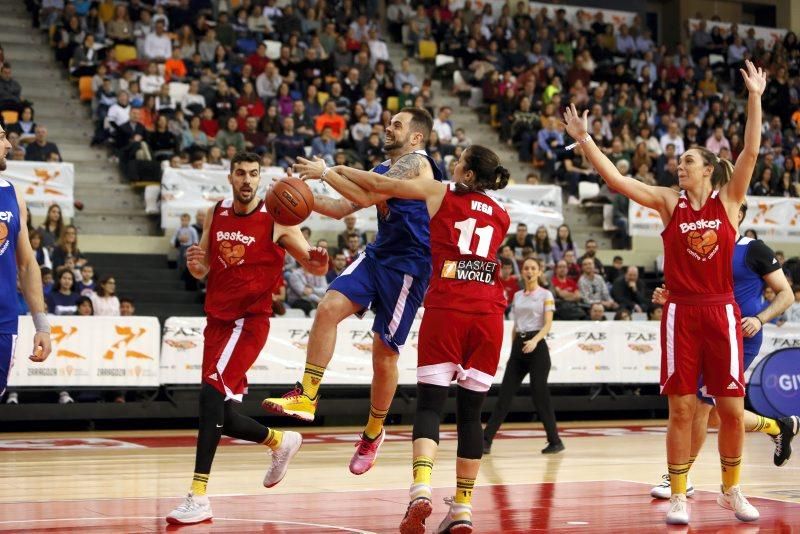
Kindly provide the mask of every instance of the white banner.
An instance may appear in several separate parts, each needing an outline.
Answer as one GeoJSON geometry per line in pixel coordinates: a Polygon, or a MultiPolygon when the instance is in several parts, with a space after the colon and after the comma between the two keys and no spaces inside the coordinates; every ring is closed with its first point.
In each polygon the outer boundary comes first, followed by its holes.
{"type": "MultiPolygon", "coordinates": [[[[767,241],[800,242],[800,199],[794,198],[772,197],[751,197],[747,197],[748,207],[747,215],[740,226],[742,232],[748,229],[756,230],[759,237],[767,241]]],[[[659,236],[663,229],[660,217],[656,211],[642,206],[631,201],[629,205],[629,227],[631,235],[652,236],[659,236]]]]}
{"type": "MultiPolygon", "coordinates": [[[[556,237],[557,229],[564,221],[563,212],[562,191],[560,186],[546,185],[510,185],[500,191],[490,191],[492,197],[503,203],[513,223],[525,223],[528,227],[529,232],[533,234],[538,226],[543,225],[548,229],[551,239],[556,237]]],[[[513,226],[510,231],[514,231],[513,226]]]]}
{"type": "Polygon", "coordinates": [[[59,204],[64,218],[72,218],[74,214],[74,167],[72,163],[53,163],[18,161],[7,161],[7,170],[3,172],[3,177],[12,183],[16,189],[21,192],[32,215],[39,217],[45,216],[48,209],[52,204],[59,204]]]}
{"type": "Polygon", "coordinates": [[[14,361],[9,380],[9,387],[28,386],[158,387],[159,383],[159,351],[160,327],[157,319],[153,317],[98,317],[50,316],[51,327],[52,353],[44,363],[32,363],[28,357],[31,353],[34,330],[30,315],[19,318],[19,334],[14,355],[14,361]]]}
{"type": "MultiPolygon", "coordinates": [[[[753,28],[755,38],[764,40],[765,48],[771,50],[776,42],[782,42],[788,31],[787,29],[773,28],[738,23],[738,34],[742,39],[746,38],[749,30],[753,28]]],[[[723,37],[727,38],[732,23],[719,21],[706,20],[706,31],[710,33],[714,27],[719,27],[723,37]]],[[[700,19],[690,18],[689,21],[690,31],[693,32],[699,28],[700,19]]]]}

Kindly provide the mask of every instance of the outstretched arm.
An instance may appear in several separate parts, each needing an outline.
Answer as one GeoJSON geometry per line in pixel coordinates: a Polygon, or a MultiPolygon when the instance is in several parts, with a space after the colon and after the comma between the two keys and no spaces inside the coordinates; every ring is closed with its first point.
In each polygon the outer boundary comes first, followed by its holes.
{"type": "MultiPolygon", "coordinates": [[[[332,168],[329,168],[321,158],[317,158],[310,160],[300,157],[298,157],[293,169],[296,172],[304,179],[321,179],[327,182],[346,199],[361,208],[370,206],[382,201],[387,198],[365,190],[349,180],[343,177],[332,168]]],[[[320,213],[327,214],[320,211],[320,213]]]]}
{"type": "Polygon", "coordinates": [[[766,75],[762,68],[756,68],[752,62],[748,60],[745,63],[747,70],[739,69],[749,92],[747,110],[747,119],[745,129],[743,150],[737,158],[730,182],[722,188],[720,196],[723,201],[735,203],[738,211],[738,205],[743,202],[757,161],[761,138],[762,114],[761,97],[766,87],[767,80],[766,75]]]}
{"type": "Polygon", "coordinates": [[[588,110],[579,115],[573,103],[567,109],[564,116],[567,131],[582,147],[585,154],[590,162],[611,188],[627,197],[644,206],[657,210],[665,224],[669,221],[674,204],[677,200],[677,193],[669,188],[650,186],[630,177],[626,177],[621,175],[614,164],[606,157],[588,133],[588,110]]]}
{"type": "Polygon", "coordinates": [[[275,226],[273,239],[298,261],[301,266],[311,273],[318,276],[324,276],[328,270],[328,255],[327,250],[321,247],[311,247],[302,234],[298,226],[284,226],[276,223],[275,226]]]}

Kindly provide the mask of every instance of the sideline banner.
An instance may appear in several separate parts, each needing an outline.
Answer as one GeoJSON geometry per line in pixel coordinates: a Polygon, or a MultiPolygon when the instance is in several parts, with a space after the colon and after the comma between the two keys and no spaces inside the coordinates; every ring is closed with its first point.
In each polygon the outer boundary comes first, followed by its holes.
{"type": "Polygon", "coordinates": [[[74,214],[74,167],[72,163],[53,163],[18,161],[7,161],[7,170],[3,171],[3,177],[12,183],[16,189],[21,192],[32,215],[39,217],[45,216],[48,209],[52,204],[59,204],[64,218],[72,218],[74,214]]]}
{"type": "Polygon", "coordinates": [[[19,320],[19,333],[14,354],[14,360],[9,379],[9,387],[24,386],[40,386],[157,387],[159,383],[158,373],[160,329],[158,320],[153,317],[98,317],[50,316],[51,328],[52,352],[47,360],[41,363],[31,362],[28,358],[32,351],[34,328],[30,316],[21,316],[19,320]]]}
{"type": "MultiPolygon", "coordinates": [[[[772,197],[754,197],[747,197],[748,209],[747,214],[741,225],[742,231],[749,229],[756,230],[760,238],[768,241],[800,242],[800,199],[794,198],[772,197]]],[[[646,236],[659,236],[663,229],[660,217],[656,211],[642,206],[630,200],[629,207],[629,229],[631,235],[646,236]]]]}

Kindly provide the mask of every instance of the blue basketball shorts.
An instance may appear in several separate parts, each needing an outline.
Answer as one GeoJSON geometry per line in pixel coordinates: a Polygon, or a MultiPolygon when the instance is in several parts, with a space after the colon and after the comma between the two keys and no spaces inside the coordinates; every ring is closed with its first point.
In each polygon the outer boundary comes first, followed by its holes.
{"type": "Polygon", "coordinates": [[[5,392],[12,363],[16,339],[18,335],[12,334],[0,334],[0,397],[5,392]]]}
{"type": "MultiPolygon", "coordinates": [[[[760,331],[757,335],[752,338],[743,338],[743,368],[745,372],[749,369],[759,352],[762,344],[763,336],[760,331]]],[[[714,405],[714,397],[709,395],[708,396],[702,374],[699,379],[697,397],[703,402],[710,405],[714,405]]]]}
{"type": "Polygon", "coordinates": [[[362,252],[330,285],[328,289],[340,292],[353,302],[363,307],[361,314],[368,309],[372,309],[375,314],[372,331],[380,336],[384,343],[397,353],[405,343],[418,309],[422,304],[429,280],[420,278],[386,267],[362,252]]]}

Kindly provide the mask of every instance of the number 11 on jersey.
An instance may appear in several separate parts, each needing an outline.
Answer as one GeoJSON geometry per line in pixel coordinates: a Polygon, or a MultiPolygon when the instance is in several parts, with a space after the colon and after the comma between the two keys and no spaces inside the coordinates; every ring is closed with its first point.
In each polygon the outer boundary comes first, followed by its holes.
{"type": "Polygon", "coordinates": [[[477,220],[474,218],[467,219],[454,223],[455,228],[460,232],[458,243],[459,250],[462,255],[476,255],[484,258],[488,256],[494,229],[492,226],[476,227],[477,220]],[[471,249],[472,240],[476,233],[478,237],[478,242],[476,250],[471,249]]]}

